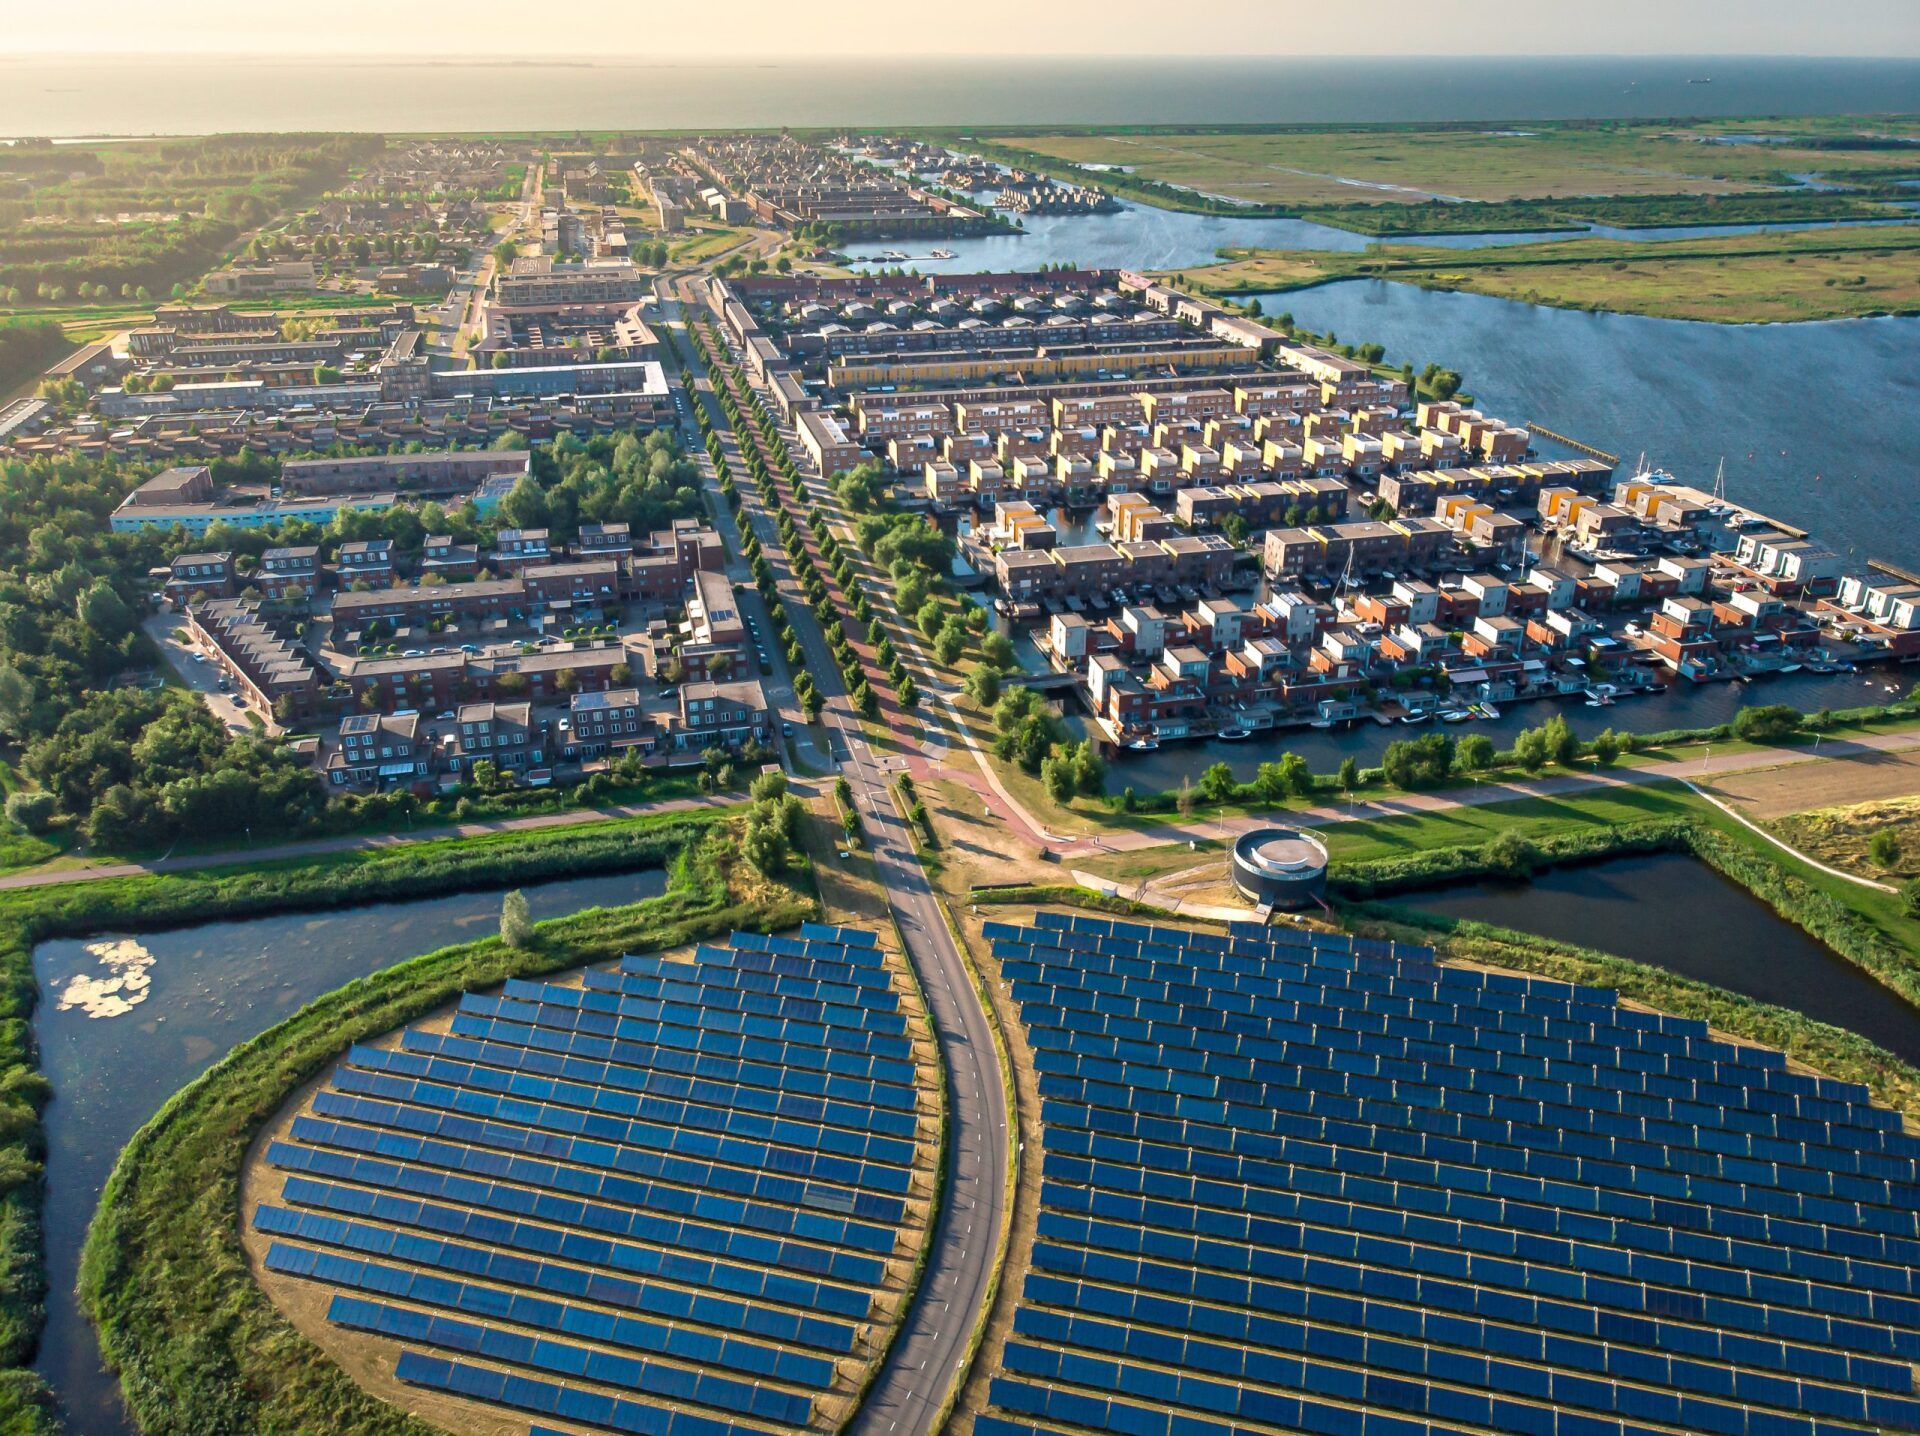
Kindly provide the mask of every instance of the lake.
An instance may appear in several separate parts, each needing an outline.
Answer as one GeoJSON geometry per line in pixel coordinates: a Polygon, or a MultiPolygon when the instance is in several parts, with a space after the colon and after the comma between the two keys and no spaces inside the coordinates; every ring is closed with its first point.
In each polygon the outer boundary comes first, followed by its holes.
{"type": "Polygon", "coordinates": [[[1910,222],[1894,220],[1661,227],[1634,229],[1589,224],[1584,230],[1394,236],[1390,241],[1300,219],[1239,217],[1173,211],[1122,200],[1120,210],[1103,214],[1022,216],[1024,233],[932,240],[854,242],[845,247],[857,272],[904,267],[926,274],[1037,271],[1049,265],[1072,264],[1083,267],[1173,269],[1211,264],[1223,248],[1249,247],[1357,253],[1376,241],[1465,249],[1593,237],[1644,242],[1775,230],[1875,226],[1910,222]],[[874,256],[890,248],[904,251],[908,260],[881,260],[874,256]],[[931,257],[934,247],[950,252],[946,259],[931,257]]]}
{"type": "Polygon", "coordinates": [[[1692,978],[1853,1031],[1910,1063],[1920,1064],[1920,1010],[1700,861],[1681,853],[1620,858],[1548,870],[1529,883],[1489,881],[1396,896],[1395,904],[1456,919],[1470,919],[1593,948],[1692,978]]]}
{"type": "Polygon", "coordinates": [[[0,68],[0,135],[60,136],[291,130],[413,132],[873,125],[1405,122],[1439,120],[1769,115],[1909,111],[1920,88],[1920,60],[1874,59],[1600,57],[1022,58],[1015,53],[965,59],[729,57],[651,62],[631,57],[428,62],[388,57],[133,56],[104,54],[10,57],[0,68]]]}
{"type": "MultiPolygon", "coordinates": [[[[497,931],[502,889],[336,911],[312,911],[135,934],[107,934],[41,943],[33,955],[41,996],[34,1023],[42,1068],[56,1092],[43,1117],[47,1144],[44,1232],[50,1292],[36,1369],[55,1390],[68,1431],[87,1436],[134,1436],[114,1376],[102,1367],[94,1331],[75,1295],[81,1248],[105,1181],[127,1140],[175,1093],[238,1044],[264,1031],[311,1001],[359,977],[420,954],[497,931]]],[[[523,889],[536,921],[657,896],[665,890],[666,871],[655,870],[527,885],[523,889]]]]}
{"type": "Polygon", "coordinates": [[[1725,459],[1727,497],[1809,531],[1857,565],[1872,557],[1920,568],[1920,489],[1913,481],[1920,443],[1920,317],[1760,325],[1727,325],[1549,308],[1480,295],[1426,290],[1385,281],[1346,281],[1313,289],[1259,296],[1267,314],[1291,312],[1302,325],[1347,341],[1383,344],[1392,363],[1438,363],[1460,373],[1478,405],[1515,422],[1536,422],[1633,461],[1641,454],[1685,483],[1711,489],[1717,464],[1725,459]]]}

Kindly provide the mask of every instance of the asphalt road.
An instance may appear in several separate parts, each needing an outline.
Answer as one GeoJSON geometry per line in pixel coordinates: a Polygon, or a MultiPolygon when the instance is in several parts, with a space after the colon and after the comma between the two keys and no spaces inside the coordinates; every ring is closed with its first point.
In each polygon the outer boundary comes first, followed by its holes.
{"type": "MultiPolygon", "coordinates": [[[[748,520],[760,535],[812,675],[827,701],[822,717],[830,733],[830,757],[850,785],[894,920],[925,995],[945,1070],[948,1125],[944,1196],[919,1287],[874,1384],[846,1429],[849,1436],[928,1436],[958,1380],[974,1328],[984,1310],[1003,1228],[1009,1220],[1009,1114],[990,1020],[916,855],[906,825],[887,788],[904,759],[880,759],[866,742],[824,635],[791,579],[772,523],[742,465],[738,472],[748,520]]],[[[701,383],[697,396],[724,437],[726,417],[701,383]]]]}

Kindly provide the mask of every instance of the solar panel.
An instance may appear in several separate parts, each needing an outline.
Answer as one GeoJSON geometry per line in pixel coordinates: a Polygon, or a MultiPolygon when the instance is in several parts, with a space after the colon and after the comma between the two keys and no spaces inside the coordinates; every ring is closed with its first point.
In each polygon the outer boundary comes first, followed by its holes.
{"type": "Polygon", "coordinates": [[[915,1180],[932,1171],[934,1123],[920,1109],[922,1081],[895,977],[873,934],[812,925],[795,937],[743,934],[699,948],[691,961],[639,956],[573,983],[512,979],[498,992],[464,998],[450,1023],[406,1029],[397,1045],[355,1046],[266,1155],[285,1176],[279,1197],[254,1209],[271,1272],[331,1287],[330,1322],[402,1342],[401,1381],[587,1427],[673,1436],[725,1436],[809,1426],[815,1394],[838,1384],[840,1359],[877,1353],[870,1334],[915,1180]]]}
{"type": "Polygon", "coordinates": [[[1636,1433],[1649,1426],[1726,1433],[1920,1430],[1911,1366],[1920,1349],[1920,1146],[1855,1086],[1788,1070],[1779,1055],[1713,1039],[1701,1024],[1623,1009],[1609,992],[1522,977],[1439,968],[1427,951],[1328,935],[1236,927],[1226,938],[1084,915],[1038,915],[1032,927],[986,926],[1030,1033],[1046,1131],[1039,1219],[1029,1273],[983,1431],[999,1436],[1054,1428],[1231,1433],[1247,1421],[1309,1431],[1636,1433]]]}

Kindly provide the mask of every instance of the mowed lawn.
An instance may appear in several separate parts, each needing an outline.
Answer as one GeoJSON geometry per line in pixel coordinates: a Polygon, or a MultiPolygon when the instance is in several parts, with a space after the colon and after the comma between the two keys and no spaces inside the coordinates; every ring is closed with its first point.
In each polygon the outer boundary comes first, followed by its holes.
{"type": "Polygon", "coordinates": [[[1487,201],[1596,195],[1731,194],[1773,186],[1778,173],[1823,170],[1841,163],[1851,169],[1883,168],[1912,157],[1897,151],[1830,151],[1779,145],[1712,144],[1699,134],[1649,126],[1590,128],[1545,126],[1512,130],[1357,130],[1011,136],[1004,142],[1041,154],[1080,163],[1123,165],[1145,178],[1257,203],[1346,203],[1370,201],[1423,201],[1434,196],[1487,201]]]}

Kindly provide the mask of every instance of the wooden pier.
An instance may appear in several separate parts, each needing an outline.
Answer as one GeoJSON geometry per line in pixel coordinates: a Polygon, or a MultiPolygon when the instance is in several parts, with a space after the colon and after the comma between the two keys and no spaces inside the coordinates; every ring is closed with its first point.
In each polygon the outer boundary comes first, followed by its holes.
{"type": "Polygon", "coordinates": [[[1574,439],[1535,422],[1530,421],[1526,426],[1530,432],[1540,435],[1585,455],[1616,466],[1620,461],[1619,456],[1574,439]]]}

